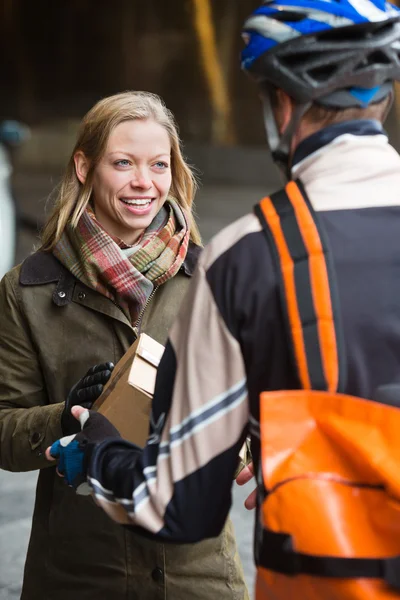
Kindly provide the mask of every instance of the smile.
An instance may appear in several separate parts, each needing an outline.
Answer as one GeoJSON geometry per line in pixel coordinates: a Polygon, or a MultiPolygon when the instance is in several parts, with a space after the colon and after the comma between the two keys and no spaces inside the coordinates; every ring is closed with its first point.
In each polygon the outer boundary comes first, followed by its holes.
{"type": "Polygon", "coordinates": [[[121,201],[126,204],[130,206],[146,207],[150,205],[150,204],[153,200],[153,198],[148,198],[142,199],[136,198],[138,199],[130,199],[120,198],[121,201]]]}

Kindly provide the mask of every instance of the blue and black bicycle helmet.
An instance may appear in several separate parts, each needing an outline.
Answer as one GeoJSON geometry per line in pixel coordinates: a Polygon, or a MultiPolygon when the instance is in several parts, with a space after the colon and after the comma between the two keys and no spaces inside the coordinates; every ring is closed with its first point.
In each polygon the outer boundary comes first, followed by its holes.
{"type": "Polygon", "coordinates": [[[380,0],[270,0],[263,3],[246,21],[243,28],[243,35],[246,45],[242,53],[242,68],[261,85],[264,91],[266,127],[271,149],[276,160],[287,164],[291,139],[302,116],[313,102],[332,108],[364,107],[381,100],[391,93],[393,80],[400,79],[400,11],[390,3],[380,0]],[[284,135],[279,136],[271,108],[269,88],[280,88],[290,95],[296,103],[295,113],[284,135]]]}

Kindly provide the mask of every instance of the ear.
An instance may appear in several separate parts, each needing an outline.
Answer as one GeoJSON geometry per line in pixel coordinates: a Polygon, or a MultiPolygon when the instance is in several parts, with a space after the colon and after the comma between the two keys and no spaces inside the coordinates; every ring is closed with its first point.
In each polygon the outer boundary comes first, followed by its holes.
{"type": "Polygon", "coordinates": [[[280,89],[276,89],[277,99],[277,104],[276,117],[280,135],[283,134],[287,127],[291,119],[293,111],[293,103],[291,97],[287,93],[280,89]]]}
{"type": "Polygon", "coordinates": [[[81,184],[84,184],[86,180],[90,164],[88,160],[82,151],[79,151],[75,153],[74,157],[75,169],[77,177],[81,184]]]}

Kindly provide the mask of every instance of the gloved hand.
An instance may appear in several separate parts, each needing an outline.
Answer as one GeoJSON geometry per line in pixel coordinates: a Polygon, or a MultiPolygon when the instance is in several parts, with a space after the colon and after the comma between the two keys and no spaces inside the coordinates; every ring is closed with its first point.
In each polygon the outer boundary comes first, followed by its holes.
{"type": "Polygon", "coordinates": [[[105,385],[109,379],[114,368],[113,362],[107,362],[95,366],[89,369],[85,376],[80,379],[71,389],[66,400],[64,409],[61,416],[61,424],[63,435],[70,435],[79,432],[80,428],[79,423],[71,414],[72,406],[79,405],[85,408],[90,409],[95,401],[101,394],[105,385]]]}
{"type": "Polygon", "coordinates": [[[74,418],[81,429],[77,434],[64,437],[57,441],[50,447],[46,451],[46,457],[50,462],[59,459],[57,468],[59,475],[64,477],[66,482],[69,486],[74,487],[79,494],[89,494],[91,490],[86,481],[87,472],[92,452],[96,444],[101,442],[108,438],[120,438],[121,436],[117,430],[108,420],[108,419],[99,413],[85,409],[80,406],[75,406],[72,410],[72,418],[74,418]]]}

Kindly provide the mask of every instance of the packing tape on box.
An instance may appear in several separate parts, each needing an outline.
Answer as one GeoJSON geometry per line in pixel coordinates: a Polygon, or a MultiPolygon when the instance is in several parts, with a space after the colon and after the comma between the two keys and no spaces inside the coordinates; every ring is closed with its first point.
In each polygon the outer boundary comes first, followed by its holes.
{"type": "Polygon", "coordinates": [[[152,365],[157,368],[159,364],[160,360],[160,358],[156,356],[144,348],[139,348],[137,354],[142,358],[152,365]]]}

